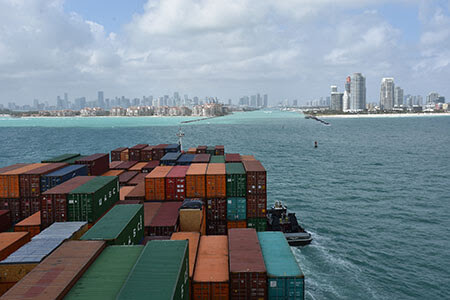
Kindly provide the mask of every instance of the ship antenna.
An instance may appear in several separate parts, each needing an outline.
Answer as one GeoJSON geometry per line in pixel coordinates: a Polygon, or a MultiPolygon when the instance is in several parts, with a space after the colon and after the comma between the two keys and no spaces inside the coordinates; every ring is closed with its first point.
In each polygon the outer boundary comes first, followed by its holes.
{"type": "Polygon", "coordinates": [[[182,140],[182,139],[184,136],[185,135],[180,126],[178,133],[175,135],[177,136],[179,140],[178,143],[180,145],[180,149],[181,153],[183,151],[182,140]]]}

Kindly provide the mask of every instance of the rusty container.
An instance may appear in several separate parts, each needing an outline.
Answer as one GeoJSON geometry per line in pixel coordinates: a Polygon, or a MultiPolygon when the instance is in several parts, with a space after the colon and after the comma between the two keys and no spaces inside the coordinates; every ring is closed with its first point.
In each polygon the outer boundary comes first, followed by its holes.
{"type": "Polygon", "coordinates": [[[76,161],[75,164],[84,164],[88,166],[88,175],[91,176],[99,176],[109,170],[109,153],[99,153],[88,156],[76,161]]]}
{"type": "Polygon", "coordinates": [[[31,240],[30,234],[27,232],[2,232],[4,233],[0,233],[0,261],[5,259],[6,258],[11,254],[31,240]]]}
{"type": "Polygon", "coordinates": [[[149,236],[149,230],[153,219],[157,213],[162,203],[160,202],[148,202],[144,203],[144,226],[145,230],[144,234],[145,236],[149,236]]]}
{"type": "Polygon", "coordinates": [[[121,161],[121,152],[124,152],[122,151],[129,149],[125,147],[121,147],[111,151],[111,162],[116,161],[121,161]]]}
{"type": "Polygon", "coordinates": [[[129,160],[132,161],[140,161],[141,159],[141,150],[149,146],[148,144],[139,144],[129,148],[129,160]]]}
{"type": "Polygon", "coordinates": [[[179,218],[179,209],[182,203],[180,202],[163,202],[160,207],[157,213],[152,220],[149,227],[149,235],[160,236],[169,236],[178,230],[179,218]]]}
{"type": "Polygon", "coordinates": [[[198,163],[200,164],[192,164],[189,168],[186,173],[186,198],[206,198],[206,175],[208,164],[198,163]]]}
{"type": "Polygon", "coordinates": [[[39,211],[26,218],[14,226],[14,231],[17,232],[29,232],[31,238],[40,233],[41,229],[41,212],[39,211]]]}
{"type": "Polygon", "coordinates": [[[150,173],[145,177],[145,199],[148,201],[165,201],[165,179],[167,175],[173,167],[171,166],[158,166],[150,173]]]}
{"type": "Polygon", "coordinates": [[[141,149],[141,157],[140,161],[147,162],[149,162],[153,160],[153,147],[155,146],[148,146],[143,149],[141,149]]]}
{"type": "Polygon", "coordinates": [[[206,174],[206,198],[215,198],[226,197],[226,169],[224,163],[209,163],[206,174]]]}

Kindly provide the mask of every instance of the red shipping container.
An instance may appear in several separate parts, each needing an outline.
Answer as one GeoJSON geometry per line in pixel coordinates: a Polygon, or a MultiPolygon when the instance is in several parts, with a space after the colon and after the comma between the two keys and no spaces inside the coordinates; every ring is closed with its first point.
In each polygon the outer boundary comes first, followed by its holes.
{"type": "Polygon", "coordinates": [[[225,154],[224,147],[223,145],[216,145],[215,148],[215,155],[221,155],[223,156],[225,154]]]}
{"type": "Polygon", "coordinates": [[[192,162],[193,163],[209,163],[211,155],[209,154],[196,154],[192,162]]]}
{"type": "Polygon", "coordinates": [[[248,228],[246,229],[230,229],[228,232],[230,285],[230,299],[235,300],[253,300],[266,299],[267,295],[267,274],[263,257],[257,234],[255,229],[248,228]]]}
{"type": "Polygon", "coordinates": [[[265,218],[266,216],[267,202],[267,195],[265,194],[250,195],[248,194],[246,198],[247,198],[247,218],[265,218]]]}
{"type": "Polygon", "coordinates": [[[266,170],[260,162],[255,160],[256,161],[242,161],[246,172],[247,180],[247,195],[262,194],[266,194],[266,170]]]}
{"type": "Polygon", "coordinates": [[[127,185],[130,180],[135,177],[138,173],[137,171],[128,171],[123,173],[118,176],[119,178],[119,183],[121,186],[126,185],[127,185]]]}
{"type": "Polygon", "coordinates": [[[169,201],[183,201],[186,196],[186,173],[190,166],[174,166],[166,176],[165,181],[166,179],[165,186],[165,199],[169,201]]]}
{"type": "Polygon", "coordinates": [[[122,163],[115,167],[115,169],[120,170],[127,170],[132,167],[136,164],[137,164],[137,161],[123,161],[122,163]]]}
{"type": "Polygon", "coordinates": [[[52,172],[62,168],[69,165],[65,163],[52,163],[45,166],[25,172],[19,175],[20,189],[20,197],[40,197],[40,190],[41,176],[52,172]]]}
{"type": "Polygon", "coordinates": [[[207,146],[201,145],[203,146],[198,146],[196,149],[196,154],[206,154],[207,146]]]}
{"type": "Polygon", "coordinates": [[[111,162],[116,161],[121,161],[121,152],[128,149],[129,148],[123,147],[121,147],[111,151],[111,162]]]}
{"type": "Polygon", "coordinates": [[[236,153],[230,153],[225,155],[225,161],[226,163],[233,162],[240,162],[242,161],[241,158],[240,154],[236,153]]]}
{"type": "Polygon", "coordinates": [[[41,198],[39,197],[22,197],[20,198],[21,204],[20,203],[21,211],[21,218],[22,220],[28,217],[41,210],[41,198]]]}
{"type": "Polygon", "coordinates": [[[99,153],[91,155],[76,161],[75,164],[84,164],[88,166],[88,175],[91,176],[99,176],[109,170],[109,154],[99,153]]]}
{"type": "Polygon", "coordinates": [[[206,231],[207,235],[227,235],[227,221],[209,221],[208,219],[207,223],[207,227],[206,231]]]}
{"type": "Polygon", "coordinates": [[[130,186],[135,186],[141,183],[145,182],[145,176],[148,174],[146,173],[139,173],[129,181],[128,182],[127,184],[130,186]]]}
{"type": "Polygon", "coordinates": [[[169,144],[160,144],[158,145],[153,147],[152,152],[152,160],[158,160],[158,161],[166,154],[165,149],[168,145],[169,144]]]}
{"type": "Polygon", "coordinates": [[[19,198],[10,198],[6,199],[0,198],[0,209],[5,210],[9,210],[10,214],[11,222],[14,224],[22,220],[21,213],[21,202],[19,198]]]}
{"type": "Polygon", "coordinates": [[[141,159],[141,150],[149,146],[147,145],[149,144],[139,144],[129,148],[129,160],[132,161],[140,161],[141,159]]]}
{"type": "Polygon", "coordinates": [[[182,203],[183,202],[165,202],[161,204],[161,205],[157,213],[152,220],[148,228],[148,232],[150,236],[171,236],[172,233],[177,231],[178,227],[179,215],[179,209],[182,203]]]}
{"type": "Polygon", "coordinates": [[[155,146],[147,146],[147,147],[141,150],[141,154],[140,161],[148,162],[153,160],[153,147],[155,146]]]}
{"type": "Polygon", "coordinates": [[[9,210],[0,210],[0,232],[4,232],[8,230],[12,226],[10,212],[9,210]]]}
{"type": "Polygon", "coordinates": [[[155,168],[158,166],[159,166],[160,161],[158,160],[154,160],[148,163],[142,168],[141,172],[144,173],[149,173],[155,168]]]}
{"type": "Polygon", "coordinates": [[[206,200],[207,220],[210,221],[226,221],[227,219],[227,199],[225,198],[212,198],[206,200]]]}
{"type": "Polygon", "coordinates": [[[118,160],[120,161],[114,161],[110,162],[109,167],[110,170],[115,170],[117,166],[118,166],[123,163],[121,162],[123,161],[118,160]]]}
{"type": "Polygon", "coordinates": [[[134,186],[133,190],[132,190],[125,196],[125,200],[139,200],[144,201],[145,199],[145,182],[141,183],[136,186],[134,186]]]}

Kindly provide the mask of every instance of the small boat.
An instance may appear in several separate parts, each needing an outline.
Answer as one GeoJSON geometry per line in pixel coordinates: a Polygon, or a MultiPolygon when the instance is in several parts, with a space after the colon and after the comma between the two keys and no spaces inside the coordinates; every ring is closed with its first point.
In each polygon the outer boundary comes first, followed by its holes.
{"type": "Polygon", "coordinates": [[[294,213],[287,213],[287,207],[280,202],[281,201],[276,201],[274,205],[268,210],[267,217],[267,223],[269,231],[282,231],[284,234],[290,246],[302,246],[310,244],[312,240],[311,234],[309,233],[300,226],[294,213]]]}

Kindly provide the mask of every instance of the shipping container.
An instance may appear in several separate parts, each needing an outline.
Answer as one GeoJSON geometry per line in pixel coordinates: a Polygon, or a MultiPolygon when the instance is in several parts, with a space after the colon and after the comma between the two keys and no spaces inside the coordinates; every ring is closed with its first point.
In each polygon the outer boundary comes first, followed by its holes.
{"type": "Polygon", "coordinates": [[[225,155],[224,146],[222,145],[216,145],[215,148],[215,154],[213,155],[225,155]]]}
{"type": "Polygon", "coordinates": [[[145,236],[143,240],[142,245],[146,245],[148,242],[158,240],[170,240],[170,236],[145,236]]]}
{"type": "Polygon", "coordinates": [[[268,282],[267,286],[268,290],[268,300],[303,299],[305,298],[305,287],[304,276],[299,266],[283,233],[275,231],[271,231],[269,232],[259,232],[258,236],[267,272],[268,282]]]}
{"type": "Polygon", "coordinates": [[[247,220],[242,220],[240,221],[227,221],[227,228],[228,230],[232,228],[247,228],[247,220]]]}
{"type": "Polygon", "coordinates": [[[9,198],[20,198],[20,181],[19,179],[20,175],[26,172],[48,165],[44,163],[37,163],[35,164],[31,164],[23,166],[24,167],[17,168],[0,173],[0,198],[8,199],[9,198]]]}
{"type": "Polygon", "coordinates": [[[245,197],[231,197],[227,198],[227,220],[231,221],[246,220],[247,216],[247,201],[245,197]]]}
{"type": "Polygon", "coordinates": [[[4,232],[9,230],[10,229],[12,225],[11,218],[10,210],[0,210],[0,232],[4,232]]]}
{"type": "Polygon", "coordinates": [[[91,228],[82,236],[81,240],[103,240],[109,245],[135,245],[140,243],[144,236],[144,209],[142,204],[132,204],[128,205],[116,205],[91,228]]]}
{"type": "Polygon", "coordinates": [[[115,167],[115,169],[120,170],[127,170],[134,166],[134,165],[138,163],[137,161],[123,161],[122,163],[115,167]]]}
{"type": "Polygon", "coordinates": [[[127,149],[123,150],[120,154],[120,160],[123,161],[128,161],[129,159],[129,149],[127,149]]]}
{"type": "Polygon", "coordinates": [[[187,153],[192,154],[196,154],[197,150],[195,147],[192,147],[188,149],[187,153]]]}
{"type": "Polygon", "coordinates": [[[67,160],[75,158],[80,157],[80,154],[78,153],[76,154],[65,154],[59,155],[55,157],[49,158],[40,162],[44,163],[59,163],[66,162],[67,160]]]}
{"type": "Polygon", "coordinates": [[[128,181],[127,185],[130,186],[135,186],[141,183],[145,183],[145,177],[149,174],[147,173],[138,173],[137,175],[133,177],[130,181],[128,181]]]}
{"type": "Polygon", "coordinates": [[[206,150],[206,154],[215,155],[215,147],[213,146],[208,146],[206,150]]]}
{"type": "Polygon", "coordinates": [[[165,200],[165,180],[166,176],[172,168],[172,166],[158,166],[150,173],[145,177],[145,199],[148,201],[161,201],[165,200]]]}
{"type": "Polygon", "coordinates": [[[124,162],[122,161],[118,160],[120,161],[111,161],[109,165],[109,169],[112,170],[117,169],[115,168],[124,162]]]}
{"type": "Polygon", "coordinates": [[[140,162],[136,164],[133,167],[129,168],[129,171],[136,171],[141,172],[142,168],[147,165],[147,162],[140,162]]]}
{"type": "Polygon", "coordinates": [[[225,198],[208,198],[206,201],[206,207],[207,221],[226,221],[227,219],[227,199],[225,198]]]}
{"type": "Polygon", "coordinates": [[[170,236],[172,233],[177,231],[179,222],[179,209],[182,203],[180,202],[163,202],[152,220],[148,229],[149,235],[160,236],[170,236]]]}
{"type": "Polygon", "coordinates": [[[143,182],[135,186],[133,186],[134,188],[125,196],[125,200],[137,200],[144,201],[145,199],[145,183],[143,182]]]}
{"type": "Polygon", "coordinates": [[[255,157],[252,155],[241,155],[241,161],[256,161],[255,157]]]}
{"type": "Polygon", "coordinates": [[[126,281],[122,287],[116,299],[132,299],[136,300],[143,299],[166,300],[172,299],[176,300],[181,299],[189,299],[189,282],[188,241],[150,241],[144,248],[135,265],[131,271],[126,281]]]}
{"type": "Polygon", "coordinates": [[[165,152],[167,153],[171,153],[171,152],[175,153],[176,152],[180,152],[181,150],[181,148],[179,144],[168,144],[165,148],[165,152]]]}
{"type": "Polygon", "coordinates": [[[11,221],[13,224],[22,220],[21,211],[21,200],[20,198],[12,199],[6,199],[0,198],[0,209],[4,210],[8,210],[10,211],[10,215],[11,221]]]}
{"type": "Polygon", "coordinates": [[[240,163],[242,161],[239,153],[228,153],[226,154],[225,155],[225,162],[228,163],[240,163]]]}
{"type": "Polygon", "coordinates": [[[243,164],[246,171],[247,179],[247,195],[260,194],[266,194],[266,171],[262,164],[258,161],[243,161],[243,164]]]}
{"type": "Polygon", "coordinates": [[[193,163],[209,163],[211,155],[209,154],[196,154],[192,162],[193,163]]]}
{"type": "Polygon", "coordinates": [[[165,201],[183,201],[186,197],[186,173],[190,166],[174,166],[167,174],[165,178],[165,201]]]}
{"type": "Polygon", "coordinates": [[[206,154],[207,146],[203,145],[199,146],[196,149],[196,154],[206,154]]]}
{"type": "Polygon", "coordinates": [[[189,277],[191,281],[193,278],[194,271],[197,254],[199,244],[200,240],[200,233],[196,232],[177,232],[172,234],[171,239],[172,240],[188,240],[189,242],[189,277]]]}
{"type": "Polygon", "coordinates": [[[98,176],[104,173],[109,170],[109,154],[107,153],[98,153],[83,158],[76,161],[75,164],[83,164],[88,166],[88,175],[91,176],[98,176]]]}
{"type": "Polygon", "coordinates": [[[227,197],[246,197],[246,173],[242,163],[226,163],[226,189],[227,197]]]}
{"type": "Polygon", "coordinates": [[[20,198],[21,220],[22,220],[41,210],[41,198],[39,197],[22,197],[20,198]]]}
{"type": "Polygon", "coordinates": [[[17,232],[29,232],[30,234],[30,238],[32,238],[36,235],[40,233],[41,229],[41,212],[39,211],[17,223],[14,227],[14,231],[17,232]]]}
{"type": "Polygon", "coordinates": [[[179,210],[180,226],[180,231],[185,232],[198,232],[204,234],[206,219],[206,213],[203,201],[200,199],[186,199],[182,204],[179,210]]]}
{"type": "Polygon", "coordinates": [[[149,162],[142,168],[141,172],[144,173],[149,173],[155,168],[158,166],[159,166],[160,161],[158,160],[154,160],[150,162],[149,162]]]}
{"type": "Polygon", "coordinates": [[[120,201],[124,201],[125,200],[125,196],[129,194],[134,188],[134,186],[125,186],[120,188],[119,199],[120,201]]]}
{"type": "Polygon", "coordinates": [[[152,160],[157,160],[159,161],[166,153],[165,148],[169,145],[167,144],[161,144],[154,146],[152,152],[152,160]]]}
{"type": "Polygon", "coordinates": [[[118,176],[119,183],[121,186],[126,185],[128,185],[128,182],[134,178],[139,172],[135,171],[126,171],[118,176]]]}
{"type": "Polygon", "coordinates": [[[200,164],[192,164],[189,168],[186,173],[186,198],[206,198],[206,175],[208,164],[198,163],[200,164]]]}
{"type": "Polygon", "coordinates": [[[134,245],[126,246],[122,245],[120,246],[110,246],[106,248],[73,287],[64,299],[66,300],[75,299],[90,299],[103,300],[115,299],[121,288],[135,264],[145,246],[139,245],[134,245]]]}
{"type": "Polygon", "coordinates": [[[227,221],[225,220],[207,220],[206,225],[207,223],[206,230],[206,234],[209,235],[227,235],[227,221]]]}
{"type": "Polygon", "coordinates": [[[18,249],[30,241],[30,234],[27,232],[4,232],[0,233],[0,261],[3,260],[18,249]]]}
{"type": "Polygon", "coordinates": [[[40,185],[41,193],[54,187],[73,178],[77,176],[88,176],[88,170],[86,165],[69,165],[58,170],[47,174],[42,176],[40,185]]]}
{"type": "Polygon", "coordinates": [[[129,149],[125,147],[120,147],[113,150],[111,152],[111,162],[116,161],[121,161],[121,154],[123,151],[129,149]]]}
{"type": "Polygon", "coordinates": [[[140,161],[141,157],[141,150],[149,146],[148,144],[139,144],[129,148],[129,160],[132,161],[140,161]]]}
{"type": "Polygon", "coordinates": [[[247,195],[247,218],[262,218],[266,216],[267,201],[267,197],[266,194],[256,194],[250,195],[251,194],[247,195]]]}
{"type": "Polygon", "coordinates": [[[261,232],[266,231],[267,229],[267,218],[265,217],[263,218],[248,218],[247,221],[247,227],[256,229],[256,231],[261,232]]]}
{"type": "Polygon", "coordinates": [[[228,241],[226,236],[201,236],[194,273],[193,284],[193,291],[192,295],[194,300],[216,300],[218,299],[229,300],[229,276],[228,253],[228,241]]]}
{"type": "Polygon", "coordinates": [[[155,146],[147,146],[147,147],[141,150],[141,158],[140,160],[144,162],[148,162],[153,160],[153,147],[155,146]]]}
{"type": "Polygon", "coordinates": [[[196,155],[194,154],[182,154],[178,159],[176,163],[177,165],[188,166],[192,163],[196,155]]]}
{"type": "Polygon", "coordinates": [[[28,274],[19,282],[3,295],[2,299],[62,299],[69,291],[83,274],[101,253],[105,247],[105,243],[100,241],[66,241],[28,274]]]}
{"type": "Polygon", "coordinates": [[[224,163],[209,163],[206,174],[206,198],[226,197],[226,169],[224,163]]]}
{"type": "Polygon", "coordinates": [[[169,152],[163,156],[160,161],[160,164],[163,166],[175,166],[178,159],[181,155],[181,152],[169,152]]]}
{"type": "Polygon", "coordinates": [[[84,159],[84,158],[89,156],[86,155],[81,155],[65,160],[64,163],[66,163],[70,165],[76,164],[76,161],[84,159]]]}
{"type": "Polygon", "coordinates": [[[263,257],[255,229],[246,229],[237,228],[228,230],[229,259],[230,275],[230,299],[243,300],[253,300],[266,299],[267,295],[267,275],[263,257]]]}
{"type": "Polygon", "coordinates": [[[210,163],[225,163],[225,156],[221,155],[220,156],[218,155],[212,155],[210,158],[210,163]]]}
{"type": "Polygon", "coordinates": [[[21,163],[16,163],[18,164],[11,165],[4,167],[0,168],[0,174],[2,174],[2,173],[18,169],[24,167],[28,165],[30,165],[31,164],[21,163]]]}
{"type": "Polygon", "coordinates": [[[67,212],[68,194],[75,189],[80,186],[95,178],[94,176],[78,176],[65,182],[42,193],[41,198],[41,225],[43,229],[47,227],[55,222],[67,222],[67,212]]]}
{"type": "Polygon", "coordinates": [[[102,176],[118,176],[125,172],[125,170],[110,170],[106,172],[101,175],[102,176]]]}
{"type": "Polygon", "coordinates": [[[150,226],[153,219],[157,213],[162,203],[160,202],[147,202],[145,203],[144,204],[144,222],[145,236],[149,236],[150,234],[150,226]]]}
{"type": "Polygon", "coordinates": [[[94,223],[119,200],[119,183],[117,177],[107,176],[99,176],[76,188],[68,194],[68,221],[86,221],[89,223],[94,223]]]}
{"type": "Polygon", "coordinates": [[[23,278],[67,239],[78,239],[87,229],[87,222],[67,222],[65,223],[54,223],[54,224],[37,235],[29,242],[10,255],[4,260],[0,262],[0,295],[4,294],[9,289],[23,278]]]}

